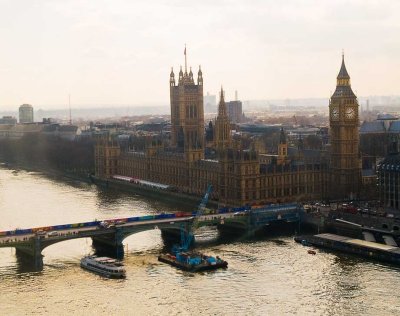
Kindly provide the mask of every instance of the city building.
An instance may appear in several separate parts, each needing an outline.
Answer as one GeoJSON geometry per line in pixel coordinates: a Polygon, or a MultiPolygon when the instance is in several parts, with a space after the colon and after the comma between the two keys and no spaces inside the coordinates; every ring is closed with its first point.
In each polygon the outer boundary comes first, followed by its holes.
{"type": "Polygon", "coordinates": [[[211,197],[223,205],[238,205],[277,202],[300,201],[339,197],[338,191],[343,198],[358,192],[361,173],[358,146],[358,108],[357,99],[350,87],[350,80],[344,64],[344,58],[338,77],[337,88],[330,101],[331,152],[319,149],[305,149],[300,140],[295,148],[289,145],[284,128],[280,130],[279,144],[275,154],[261,153],[254,145],[244,148],[241,139],[232,139],[228,114],[222,89],[221,91],[217,117],[214,123],[209,122],[205,133],[203,106],[203,74],[199,68],[196,85],[191,71],[187,72],[185,57],[185,73],[181,68],[177,85],[174,72],[170,72],[171,128],[171,142],[165,142],[155,137],[146,138],[145,146],[140,149],[130,146],[120,146],[115,135],[100,136],[95,147],[95,176],[103,180],[111,179],[115,174],[170,185],[178,192],[201,195],[209,183],[215,188],[211,197]],[[216,152],[214,156],[205,155],[209,152],[216,152]]]}
{"type": "Polygon", "coordinates": [[[204,97],[204,111],[207,113],[214,113],[217,111],[216,96],[217,95],[211,95],[208,91],[207,93],[204,97]]]}
{"type": "Polygon", "coordinates": [[[378,164],[377,172],[378,174],[379,196],[381,201],[385,207],[389,208],[400,209],[400,155],[398,149],[398,144],[396,139],[392,139],[391,145],[389,150],[389,154],[378,164]]]}
{"type": "Polygon", "coordinates": [[[243,122],[242,102],[237,100],[233,101],[226,102],[226,106],[229,119],[231,123],[239,123],[243,122]]]}
{"type": "Polygon", "coordinates": [[[24,104],[19,107],[19,123],[33,123],[34,121],[34,116],[33,109],[32,105],[28,104],[24,104]]]}
{"type": "Polygon", "coordinates": [[[17,119],[15,117],[9,116],[2,116],[4,117],[0,118],[0,124],[6,124],[13,125],[17,124],[17,119]]]}
{"type": "Polygon", "coordinates": [[[395,116],[388,114],[379,114],[376,120],[370,121],[365,121],[361,124],[360,129],[360,148],[363,155],[368,155],[373,156],[379,159],[385,157],[389,152],[390,143],[393,136],[398,138],[400,135],[400,120],[395,116]]]}
{"type": "Polygon", "coordinates": [[[25,136],[34,135],[38,135],[43,131],[44,125],[39,123],[34,123],[36,124],[27,124],[5,125],[0,125],[0,139],[20,139],[25,136]]]}

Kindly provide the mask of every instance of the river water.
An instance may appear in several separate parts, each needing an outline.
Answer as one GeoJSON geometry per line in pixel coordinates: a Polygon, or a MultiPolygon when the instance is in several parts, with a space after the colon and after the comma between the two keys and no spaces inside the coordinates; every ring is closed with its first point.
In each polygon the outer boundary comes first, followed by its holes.
{"type": "MultiPolygon", "coordinates": [[[[44,270],[39,272],[32,272],[16,258],[14,248],[0,248],[0,315],[22,315],[27,314],[50,315],[195,315],[288,315],[400,315],[400,269],[395,267],[340,254],[320,251],[315,255],[309,255],[306,248],[294,242],[291,236],[271,236],[251,241],[238,239],[233,241],[220,241],[217,231],[209,229],[199,232],[198,243],[203,252],[221,256],[229,262],[229,269],[197,274],[183,272],[157,261],[157,255],[164,249],[159,230],[149,231],[131,236],[124,241],[126,253],[124,260],[128,276],[123,280],[109,280],[83,270],[79,266],[79,259],[92,251],[90,239],[84,239],[62,242],[44,249],[44,270]]],[[[101,190],[94,186],[70,180],[52,178],[36,172],[10,170],[3,167],[0,171],[0,230],[69,223],[117,217],[131,216],[191,209],[187,206],[178,206],[133,195],[101,190]]]]}

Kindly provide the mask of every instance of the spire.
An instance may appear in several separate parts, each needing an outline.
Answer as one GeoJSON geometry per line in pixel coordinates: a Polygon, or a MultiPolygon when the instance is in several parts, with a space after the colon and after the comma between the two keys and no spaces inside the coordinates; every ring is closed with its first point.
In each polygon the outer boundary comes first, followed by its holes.
{"type": "Polygon", "coordinates": [[[187,81],[191,84],[194,84],[194,82],[192,69],[190,66],[189,76],[189,80],[187,81]]]}
{"type": "Polygon", "coordinates": [[[344,58],[344,54],[342,51],[342,60],[341,67],[339,73],[337,77],[337,83],[335,91],[330,99],[334,98],[351,97],[356,97],[351,88],[350,79],[350,77],[347,71],[345,64],[344,58]]]}
{"type": "Polygon", "coordinates": [[[280,133],[280,138],[279,143],[282,144],[286,144],[286,136],[283,128],[282,126],[280,133]]]}
{"type": "Polygon", "coordinates": [[[198,85],[203,85],[203,80],[202,75],[201,66],[199,66],[198,77],[197,79],[198,85]]]}
{"type": "Polygon", "coordinates": [[[220,96],[220,100],[218,110],[218,116],[222,118],[222,117],[226,117],[227,115],[226,107],[224,99],[224,92],[222,86],[221,87],[220,96]]]}
{"type": "Polygon", "coordinates": [[[173,67],[171,67],[170,80],[170,86],[175,86],[175,78],[174,76],[173,67]]]}
{"type": "Polygon", "coordinates": [[[348,73],[345,65],[344,56],[344,52],[342,52],[342,62],[341,67],[339,73],[337,77],[337,79],[350,79],[350,77],[348,73]]]}
{"type": "Polygon", "coordinates": [[[179,84],[181,84],[183,80],[183,75],[182,66],[180,66],[179,77],[179,84]]]}

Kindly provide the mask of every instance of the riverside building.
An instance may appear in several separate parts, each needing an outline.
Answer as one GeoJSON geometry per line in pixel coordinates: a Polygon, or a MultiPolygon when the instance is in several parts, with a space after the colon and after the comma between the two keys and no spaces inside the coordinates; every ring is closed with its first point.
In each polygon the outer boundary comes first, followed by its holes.
{"type": "MultiPolygon", "coordinates": [[[[196,83],[191,69],[187,71],[185,53],[185,68],[180,70],[176,82],[174,70],[170,74],[171,138],[168,144],[155,139],[148,141],[145,150],[136,151],[126,147],[122,148],[110,135],[99,139],[95,147],[95,176],[101,179],[109,179],[116,175],[135,178],[170,185],[180,192],[191,194],[202,195],[208,184],[214,185],[212,197],[222,205],[239,205],[311,200],[329,198],[332,181],[342,181],[346,185],[351,181],[358,182],[358,167],[353,149],[348,154],[349,146],[359,146],[354,131],[358,125],[358,110],[354,94],[350,95],[339,95],[340,90],[349,91],[349,78],[342,82],[344,59],[338,78],[338,88],[331,100],[331,125],[334,130],[332,152],[332,156],[329,151],[304,149],[301,143],[295,148],[289,146],[283,128],[281,132],[277,155],[262,154],[253,149],[243,149],[240,140],[232,140],[230,122],[222,88],[221,90],[217,116],[211,139],[205,139],[203,100],[203,73],[199,67],[196,83]],[[205,155],[209,146],[216,154],[211,158],[205,155]],[[351,114],[346,114],[349,106],[353,109],[351,114]],[[331,162],[335,167],[330,169],[331,162]],[[344,129],[345,133],[337,132],[344,129]]],[[[357,188],[358,184],[350,185],[351,189],[357,188]]]]}

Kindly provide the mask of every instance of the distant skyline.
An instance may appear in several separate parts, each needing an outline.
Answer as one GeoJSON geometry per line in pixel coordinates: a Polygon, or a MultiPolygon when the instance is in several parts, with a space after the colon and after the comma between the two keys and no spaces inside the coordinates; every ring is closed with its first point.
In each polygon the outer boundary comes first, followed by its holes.
{"type": "Polygon", "coordinates": [[[328,98],[335,87],[335,79],[340,67],[342,49],[344,49],[346,65],[352,80],[353,89],[358,96],[381,95],[399,95],[400,71],[400,2],[396,0],[376,1],[319,1],[315,0],[297,1],[208,1],[155,0],[150,2],[113,0],[83,1],[16,1],[0,0],[0,35],[2,39],[0,54],[0,111],[12,110],[25,102],[44,109],[67,108],[70,93],[72,105],[136,105],[140,106],[169,104],[169,91],[168,82],[171,65],[177,73],[180,65],[184,66],[183,45],[187,45],[188,64],[197,74],[198,66],[202,65],[205,92],[216,94],[222,84],[227,93],[227,99],[233,99],[237,89],[241,99],[265,99],[328,98]]]}

